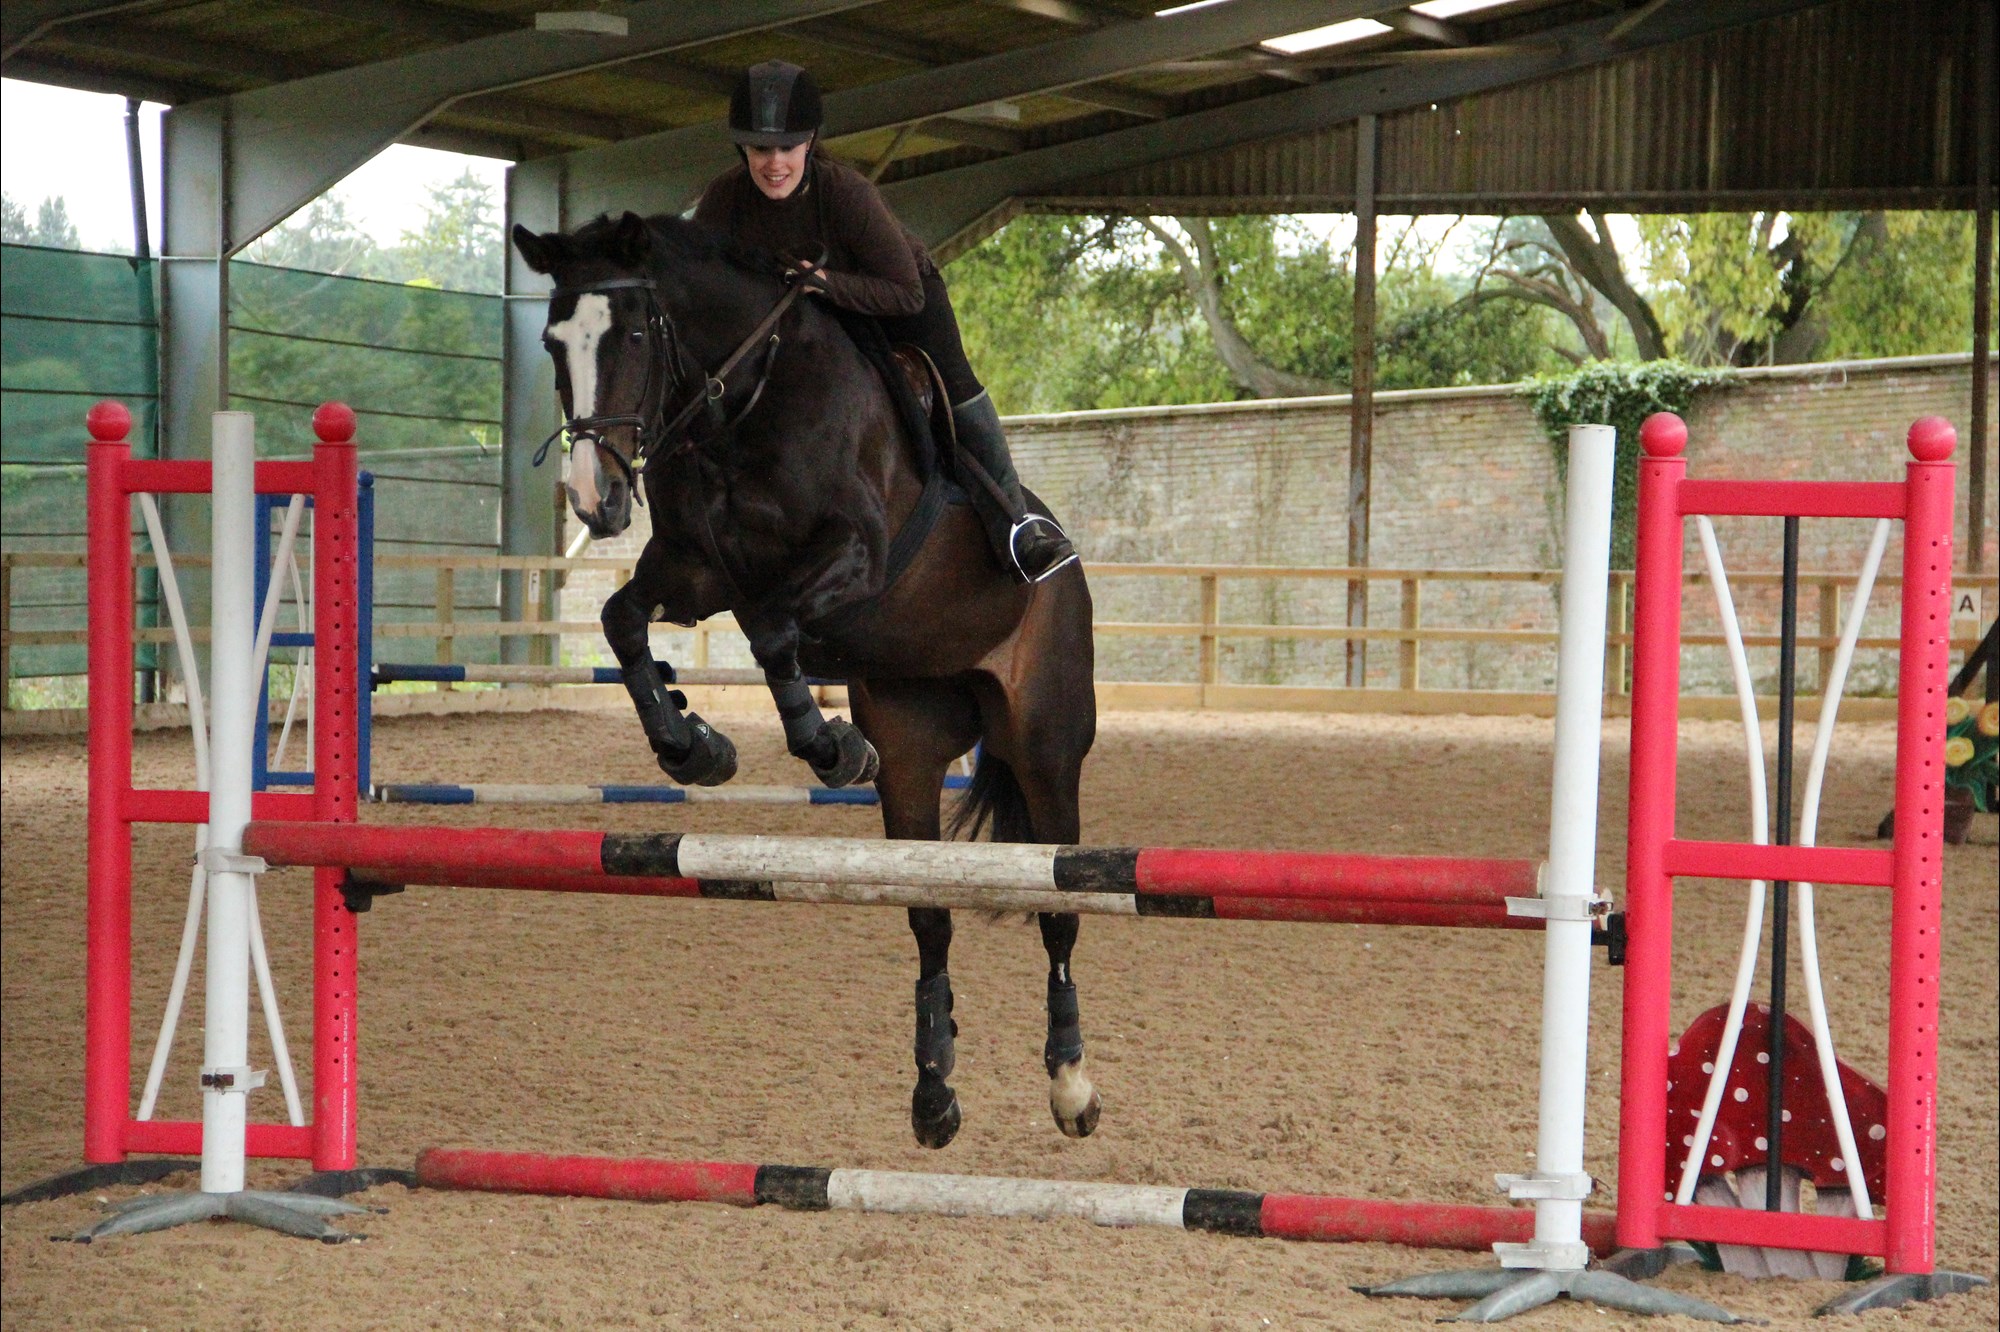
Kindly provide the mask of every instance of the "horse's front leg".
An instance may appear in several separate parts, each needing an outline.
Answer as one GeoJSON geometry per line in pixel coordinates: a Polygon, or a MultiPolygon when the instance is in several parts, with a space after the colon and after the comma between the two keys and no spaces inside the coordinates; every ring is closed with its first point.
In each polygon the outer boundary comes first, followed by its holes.
{"type": "Polygon", "coordinates": [[[660,601],[660,582],[649,574],[649,561],[643,553],[633,579],[608,598],[600,617],[605,636],[620,665],[622,680],[635,707],[648,741],[663,771],[672,779],[685,785],[718,785],[736,775],[737,751],[732,742],[693,712],[683,712],[684,696],[668,689],[653,658],[647,630],[660,601]]]}
{"type": "Polygon", "coordinates": [[[873,781],[879,766],[876,750],[852,723],[840,717],[825,718],[798,662],[799,628],[789,617],[754,615],[740,617],[754,657],[763,671],[783,726],[789,753],[807,762],[824,786],[836,788],[873,781]]]}

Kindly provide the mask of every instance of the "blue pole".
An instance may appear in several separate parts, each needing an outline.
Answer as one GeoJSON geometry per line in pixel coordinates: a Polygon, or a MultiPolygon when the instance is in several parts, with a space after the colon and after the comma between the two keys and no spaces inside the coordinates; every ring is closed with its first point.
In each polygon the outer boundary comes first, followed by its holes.
{"type": "MultiPolygon", "coordinates": [[[[271,495],[257,494],[255,498],[253,525],[254,551],[252,623],[257,624],[269,584],[269,567],[271,558],[270,525],[273,504],[271,495]]],[[[269,740],[269,655],[259,676],[259,692],[252,748],[252,790],[261,792],[269,786],[268,760],[269,740]]]]}

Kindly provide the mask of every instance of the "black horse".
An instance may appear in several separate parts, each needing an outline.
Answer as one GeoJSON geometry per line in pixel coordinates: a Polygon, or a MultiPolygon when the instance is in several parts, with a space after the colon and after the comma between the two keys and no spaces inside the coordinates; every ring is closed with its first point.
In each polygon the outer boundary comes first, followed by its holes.
{"type": "MultiPolygon", "coordinates": [[[[513,229],[513,241],[531,268],[555,280],[545,335],[568,425],[566,482],[575,513],[597,537],[624,531],[640,476],[653,530],[630,581],[607,600],[601,621],[655,755],[675,780],[714,785],[735,773],[735,747],[667,688],[647,643],[650,621],[686,624],[730,610],[747,636],[784,722],[788,747],[831,786],[875,778],[887,837],[940,839],[940,798],[948,765],[978,743],[981,758],[952,826],[999,840],[1067,844],[1079,840],[1079,776],[1095,730],[1090,597],[1079,566],[1024,587],[1000,568],[968,507],[938,502],[942,492],[910,419],[854,335],[819,299],[787,284],[782,265],[677,218],[622,215],[564,234],[513,229]],[[855,724],[823,718],[801,671],[847,679],[855,724]]],[[[948,909],[910,909],[919,955],[912,1125],[921,1144],[943,1147],[960,1126],[959,1102],[947,1082],[954,1060],[948,909]]],[[[1065,1134],[1084,1137],[1096,1126],[1101,1103],[1087,1076],[1070,962],[1079,922],[1075,913],[1042,913],[1038,919],[1049,961],[1046,1059],[1054,1117],[1065,1134]]]]}

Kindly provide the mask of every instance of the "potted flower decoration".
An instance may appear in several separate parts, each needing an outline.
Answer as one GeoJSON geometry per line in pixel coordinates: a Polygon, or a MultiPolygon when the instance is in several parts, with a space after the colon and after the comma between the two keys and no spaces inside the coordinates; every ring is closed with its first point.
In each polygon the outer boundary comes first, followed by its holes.
{"type": "Polygon", "coordinates": [[[1992,812],[1995,808],[1995,785],[2000,779],[2000,701],[1977,706],[1962,698],[1952,697],[1946,703],[1947,736],[1945,745],[1946,779],[1945,840],[1955,844],[1964,842],[1974,812],[1992,812]]]}

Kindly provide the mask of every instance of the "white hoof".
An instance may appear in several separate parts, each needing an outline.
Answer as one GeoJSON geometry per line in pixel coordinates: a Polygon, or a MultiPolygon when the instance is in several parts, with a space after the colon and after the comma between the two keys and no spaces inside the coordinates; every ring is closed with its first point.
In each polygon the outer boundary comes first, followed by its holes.
{"type": "Polygon", "coordinates": [[[1066,1136],[1077,1138],[1087,1137],[1096,1127],[1101,1113],[1101,1098],[1083,1070],[1083,1058],[1057,1067],[1051,1084],[1050,1104],[1053,1115],[1060,1129],[1066,1136]]]}

